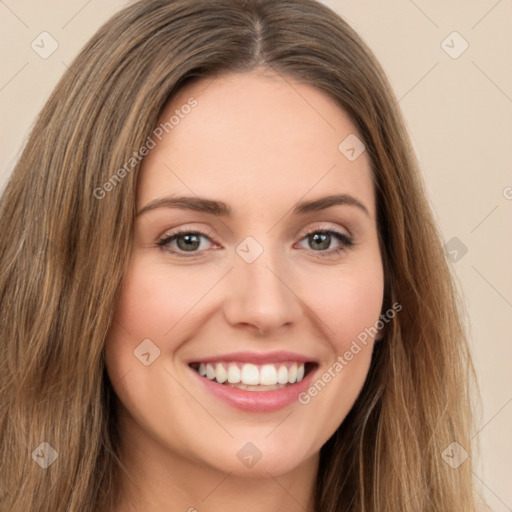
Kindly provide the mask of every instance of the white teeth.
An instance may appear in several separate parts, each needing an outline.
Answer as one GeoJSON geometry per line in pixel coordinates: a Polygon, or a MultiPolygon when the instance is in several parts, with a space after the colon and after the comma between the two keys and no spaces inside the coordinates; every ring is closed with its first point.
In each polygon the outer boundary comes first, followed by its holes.
{"type": "Polygon", "coordinates": [[[266,386],[263,388],[260,385],[255,386],[251,385],[247,385],[240,383],[236,384],[229,384],[227,385],[237,389],[238,389],[250,391],[262,391],[262,388],[266,391],[271,391],[281,389],[287,385],[282,384],[278,384],[270,386],[266,386]]]}
{"type": "Polygon", "coordinates": [[[304,365],[299,365],[297,369],[296,381],[299,382],[303,379],[305,370],[304,365]]]}
{"type": "Polygon", "coordinates": [[[213,380],[215,377],[215,371],[212,365],[211,364],[207,364],[206,367],[206,377],[211,380],[213,380]]]}
{"type": "Polygon", "coordinates": [[[222,364],[218,363],[216,366],[215,371],[215,376],[216,380],[220,383],[224,383],[228,378],[227,372],[222,364]]]}
{"type": "Polygon", "coordinates": [[[242,366],[241,375],[241,382],[246,385],[257,385],[261,383],[259,381],[260,377],[258,367],[252,364],[248,363],[242,366]]]}
{"type": "Polygon", "coordinates": [[[281,365],[277,373],[277,382],[280,384],[287,384],[288,382],[288,370],[285,365],[281,365]]]}
{"type": "Polygon", "coordinates": [[[237,365],[234,364],[230,364],[228,368],[228,373],[227,371],[228,378],[228,382],[231,383],[239,383],[241,379],[241,374],[240,370],[237,365]]]}
{"type": "Polygon", "coordinates": [[[296,382],[297,372],[297,364],[295,363],[293,363],[288,372],[288,382],[290,383],[294,383],[296,382]]]}
{"type": "Polygon", "coordinates": [[[305,370],[305,364],[294,362],[258,365],[247,363],[229,362],[231,363],[220,362],[215,363],[200,363],[196,369],[200,375],[221,384],[240,384],[240,389],[245,389],[245,386],[253,387],[258,386],[264,386],[268,389],[294,383],[299,382],[304,378],[305,370]]]}
{"type": "Polygon", "coordinates": [[[262,366],[259,375],[259,384],[264,385],[275,385],[277,382],[277,372],[275,366],[271,364],[267,364],[262,366]]]}

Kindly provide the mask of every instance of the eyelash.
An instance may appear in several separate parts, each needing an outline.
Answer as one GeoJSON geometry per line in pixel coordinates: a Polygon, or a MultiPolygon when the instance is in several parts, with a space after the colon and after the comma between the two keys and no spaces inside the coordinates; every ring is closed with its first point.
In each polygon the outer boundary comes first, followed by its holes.
{"type": "MultiPolygon", "coordinates": [[[[356,245],[352,237],[348,235],[329,228],[316,228],[305,233],[301,240],[301,241],[305,239],[310,235],[320,233],[334,236],[340,243],[339,247],[326,251],[316,251],[312,250],[312,252],[317,253],[315,256],[320,258],[331,257],[349,249],[356,245]]],[[[185,258],[192,258],[198,254],[197,252],[191,252],[189,256],[169,247],[170,242],[171,242],[183,235],[191,235],[202,236],[212,241],[210,236],[204,232],[192,230],[180,229],[160,240],[156,245],[163,250],[165,250],[178,257],[185,258]]]]}

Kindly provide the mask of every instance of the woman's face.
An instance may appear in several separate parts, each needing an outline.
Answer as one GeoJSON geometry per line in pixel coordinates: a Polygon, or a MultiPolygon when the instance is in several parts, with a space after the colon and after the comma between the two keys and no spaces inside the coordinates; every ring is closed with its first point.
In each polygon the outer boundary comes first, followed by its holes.
{"type": "Polygon", "coordinates": [[[366,379],[375,338],[367,334],[379,319],[383,297],[383,270],[378,242],[375,201],[369,158],[350,119],[327,95],[313,87],[274,75],[255,73],[231,73],[193,83],[178,93],[166,108],[148,146],[139,180],[132,254],[106,347],[108,373],[122,405],[120,419],[122,435],[134,454],[155,454],[171,462],[181,461],[232,473],[280,475],[312,460],[348,414],[366,379]]]}

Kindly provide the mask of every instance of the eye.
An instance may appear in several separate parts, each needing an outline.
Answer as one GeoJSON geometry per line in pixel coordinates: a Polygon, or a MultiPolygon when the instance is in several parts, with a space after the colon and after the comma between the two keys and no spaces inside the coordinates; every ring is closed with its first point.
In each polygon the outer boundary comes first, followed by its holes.
{"type": "Polygon", "coordinates": [[[159,241],[157,245],[163,249],[179,257],[188,257],[196,255],[200,246],[202,251],[206,248],[201,247],[201,237],[211,241],[210,237],[205,233],[198,231],[182,230],[178,230],[159,241]],[[175,241],[177,245],[177,248],[172,245],[175,241]],[[191,253],[190,256],[182,253],[191,253]]]}
{"type": "MultiPolygon", "coordinates": [[[[203,245],[201,239],[205,239],[213,243],[209,235],[201,231],[193,230],[180,229],[166,236],[157,243],[158,247],[178,257],[194,257],[206,249],[203,245]]],[[[317,228],[308,232],[301,240],[309,242],[313,252],[318,253],[314,256],[323,257],[327,257],[335,255],[355,245],[355,243],[350,235],[335,230],[330,228],[317,228]],[[339,246],[329,249],[333,241],[337,241],[339,246]]]]}
{"type": "Polygon", "coordinates": [[[309,243],[313,251],[319,253],[315,256],[326,257],[335,255],[350,248],[355,245],[355,243],[350,235],[328,228],[317,228],[308,232],[303,239],[309,243]],[[338,241],[338,246],[333,249],[327,250],[333,241],[338,241]]]}

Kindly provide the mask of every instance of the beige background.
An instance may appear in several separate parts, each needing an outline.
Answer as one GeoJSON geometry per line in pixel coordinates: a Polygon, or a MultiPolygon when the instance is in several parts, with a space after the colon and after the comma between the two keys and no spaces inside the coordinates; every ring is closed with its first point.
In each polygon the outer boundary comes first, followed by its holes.
{"type": "MultiPolygon", "coordinates": [[[[483,454],[474,475],[494,512],[512,511],[512,441],[512,387],[511,382],[512,340],[506,319],[512,315],[512,274],[509,269],[512,258],[512,179],[510,146],[512,142],[512,70],[510,66],[512,43],[512,6],[510,0],[485,0],[434,2],[423,0],[389,0],[385,2],[353,0],[325,0],[359,32],[376,54],[389,76],[405,116],[424,174],[433,207],[450,251],[464,244],[468,253],[459,252],[453,265],[465,297],[471,325],[471,343],[483,396],[483,408],[474,439],[480,440],[483,454]],[[469,46],[465,52],[453,59],[464,47],[466,41],[469,46]]],[[[0,126],[0,188],[4,184],[17,159],[33,121],[55,84],[78,51],[101,24],[126,3],[122,0],[48,0],[44,2],[21,0],[0,1],[0,41],[1,45],[0,94],[1,121],[0,126]],[[30,45],[44,30],[58,42],[58,49],[46,59],[41,58],[30,45]]]]}

